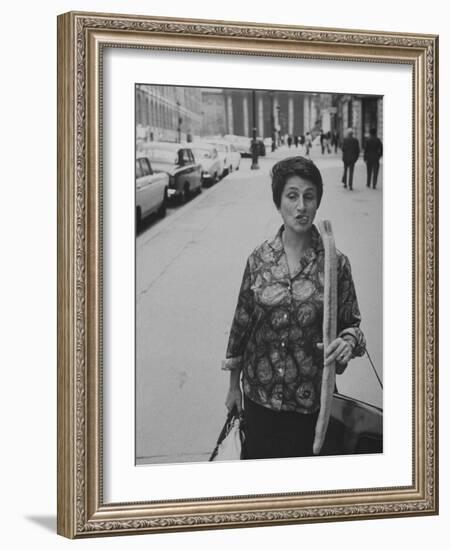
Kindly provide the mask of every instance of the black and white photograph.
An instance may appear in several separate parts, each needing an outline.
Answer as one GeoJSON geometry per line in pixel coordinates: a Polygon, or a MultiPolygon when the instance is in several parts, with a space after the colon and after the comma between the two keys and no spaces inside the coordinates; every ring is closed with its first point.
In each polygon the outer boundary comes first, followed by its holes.
{"type": "Polygon", "coordinates": [[[210,88],[141,83],[135,85],[135,216],[136,232],[135,255],[135,465],[244,460],[383,453],[383,96],[298,90],[210,88]]]}

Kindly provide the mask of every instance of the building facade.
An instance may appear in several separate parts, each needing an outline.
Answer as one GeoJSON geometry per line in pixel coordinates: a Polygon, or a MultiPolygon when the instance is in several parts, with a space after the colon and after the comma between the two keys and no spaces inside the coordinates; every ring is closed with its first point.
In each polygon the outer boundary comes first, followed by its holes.
{"type": "Polygon", "coordinates": [[[136,85],[136,140],[147,140],[188,141],[199,137],[233,135],[251,137],[254,127],[258,137],[275,139],[278,143],[281,138],[288,136],[299,136],[311,132],[314,137],[321,132],[337,132],[341,141],[350,126],[353,130],[355,135],[363,146],[371,128],[376,128],[379,136],[382,137],[383,117],[383,109],[382,98],[378,96],[262,90],[251,90],[144,85],[136,85]]]}
{"type": "Polygon", "coordinates": [[[158,140],[173,141],[187,141],[191,135],[200,134],[202,123],[202,97],[200,88],[181,87],[140,84],[136,86],[136,139],[148,141],[158,140]]]}

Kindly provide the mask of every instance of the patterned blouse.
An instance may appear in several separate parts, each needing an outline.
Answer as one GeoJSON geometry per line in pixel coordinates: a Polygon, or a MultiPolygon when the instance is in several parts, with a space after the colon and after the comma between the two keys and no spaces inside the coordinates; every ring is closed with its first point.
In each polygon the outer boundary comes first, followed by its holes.
{"type": "MultiPolygon", "coordinates": [[[[321,237],[316,227],[312,227],[311,245],[305,252],[295,272],[291,276],[281,236],[283,225],[273,239],[265,242],[254,250],[248,258],[230,333],[226,356],[222,368],[226,370],[241,369],[244,393],[254,402],[277,411],[295,411],[306,414],[312,414],[320,408],[320,394],[323,365],[323,351],[317,350],[317,343],[322,342],[324,265],[324,251],[321,237]]],[[[361,319],[354,287],[349,260],[345,255],[338,251],[338,313],[337,326],[338,336],[350,340],[353,345],[353,356],[363,355],[365,348],[365,338],[359,327],[361,319]]]]}

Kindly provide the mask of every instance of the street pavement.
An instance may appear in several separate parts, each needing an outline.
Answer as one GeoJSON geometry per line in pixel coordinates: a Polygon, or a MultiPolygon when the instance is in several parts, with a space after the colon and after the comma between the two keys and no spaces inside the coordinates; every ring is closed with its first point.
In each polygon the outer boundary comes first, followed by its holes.
{"type": "MultiPolygon", "coordinates": [[[[246,258],[255,246],[274,235],[282,221],[272,201],[270,187],[270,167],[280,158],[301,153],[300,149],[286,146],[259,158],[260,170],[250,170],[251,159],[242,159],[240,168],[184,206],[172,210],[170,216],[149,226],[137,237],[136,248],[136,455],[138,464],[203,461],[208,459],[227,414],[224,404],[230,374],[220,370],[246,258]]],[[[321,155],[320,148],[314,148],[311,155],[320,169],[324,180],[324,195],[316,219],[331,219],[338,248],[349,257],[363,320],[362,327],[367,339],[369,352],[378,372],[382,374],[382,167],[376,191],[365,185],[365,163],[360,159],[355,168],[353,191],[345,190],[341,184],[342,164],[339,154],[321,155]]],[[[337,383],[341,393],[382,407],[382,393],[367,358],[363,357],[352,361],[337,383]]]]}

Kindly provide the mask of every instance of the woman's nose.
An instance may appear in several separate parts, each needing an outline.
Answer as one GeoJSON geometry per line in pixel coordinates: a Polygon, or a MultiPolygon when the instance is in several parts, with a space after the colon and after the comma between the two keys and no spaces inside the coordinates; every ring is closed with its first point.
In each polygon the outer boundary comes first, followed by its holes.
{"type": "Polygon", "coordinates": [[[297,204],[297,210],[302,210],[304,207],[304,202],[302,197],[299,197],[297,204]]]}

